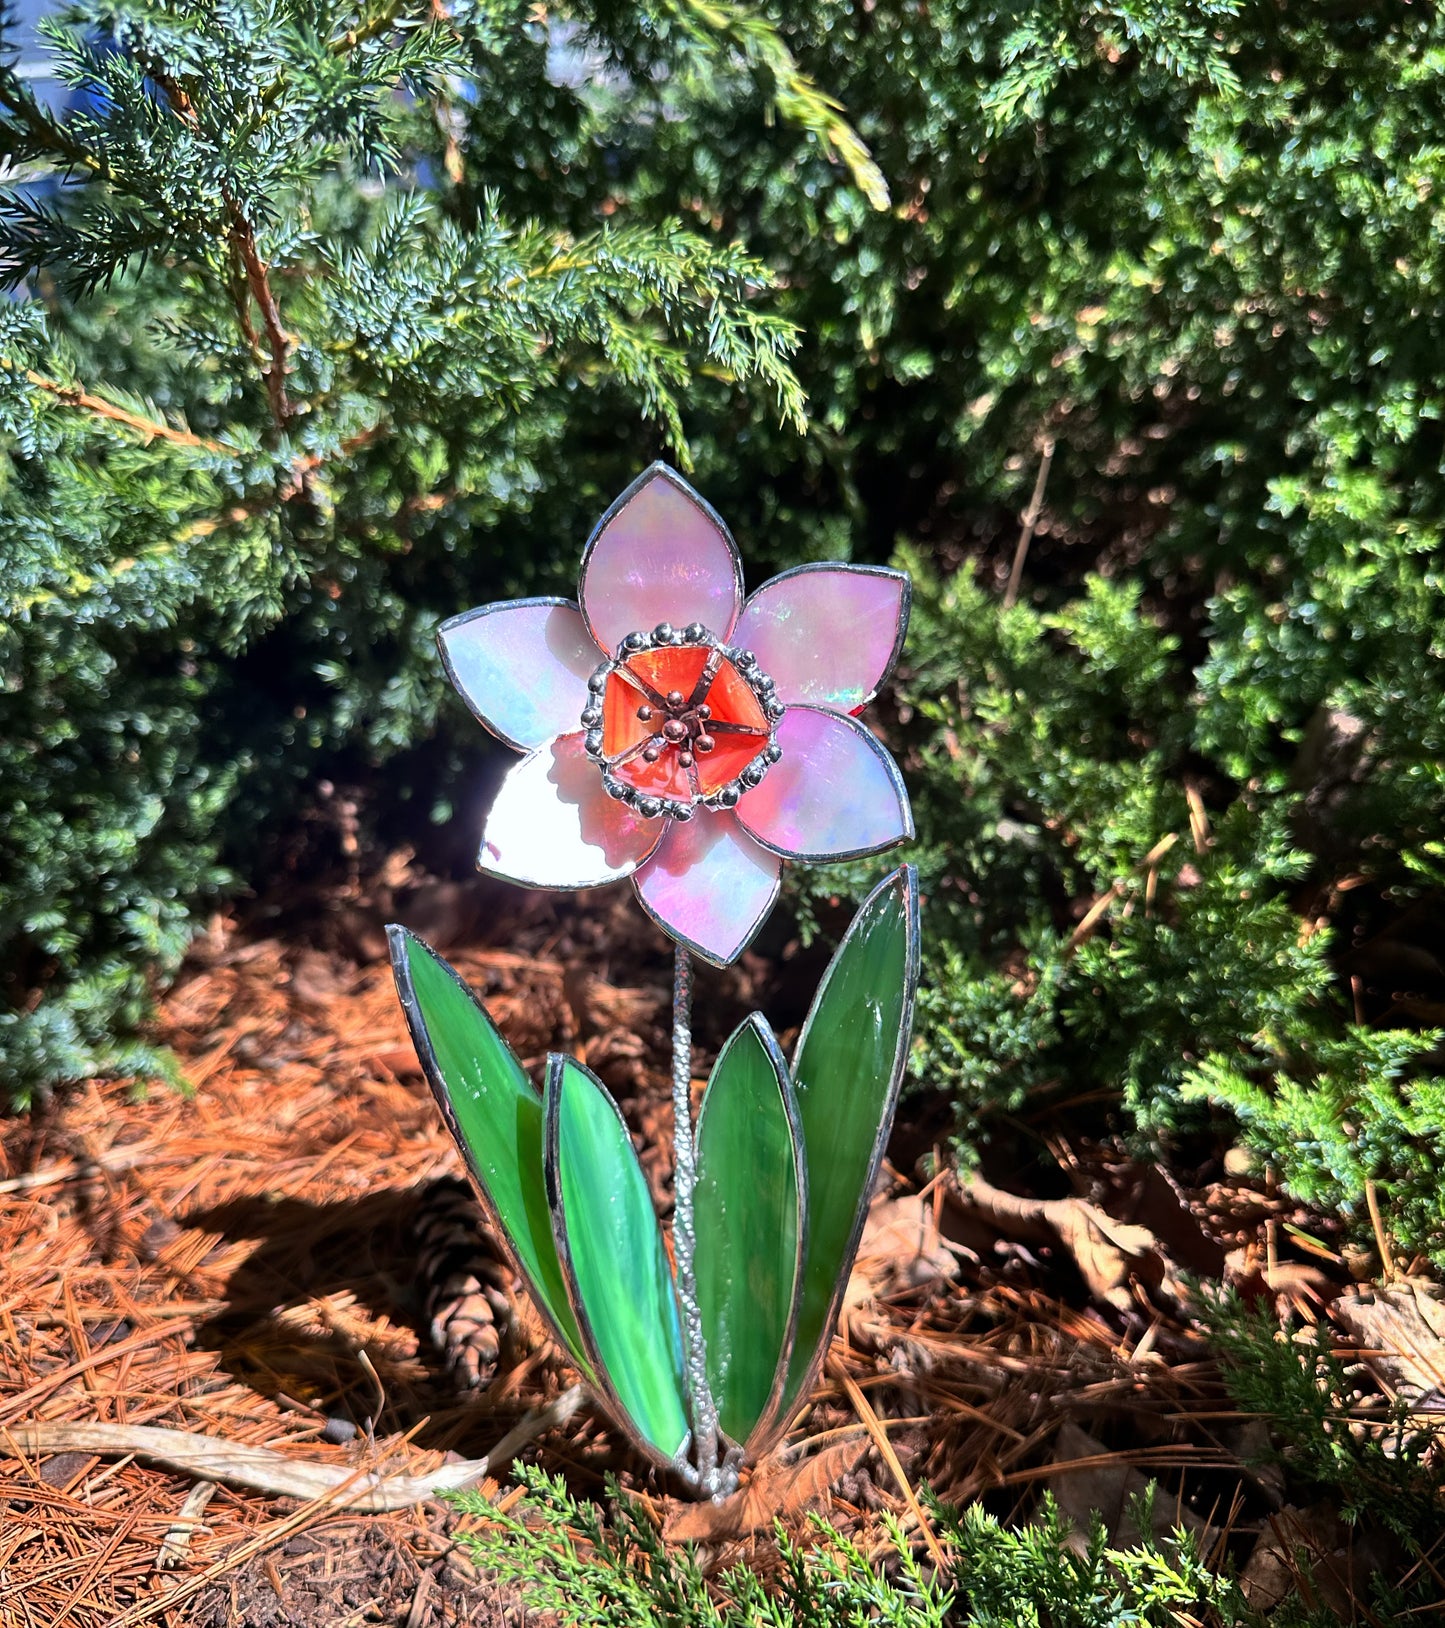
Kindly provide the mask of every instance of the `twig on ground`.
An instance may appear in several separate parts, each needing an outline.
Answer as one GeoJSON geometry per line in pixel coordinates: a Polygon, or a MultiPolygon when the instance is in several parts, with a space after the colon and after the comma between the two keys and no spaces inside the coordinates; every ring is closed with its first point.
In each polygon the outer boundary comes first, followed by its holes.
{"type": "Polygon", "coordinates": [[[274,1496],[314,1500],[333,1499],[337,1508],[364,1513],[385,1513],[428,1501],[439,1493],[467,1488],[508,1462],[535,1439],[573,1417],[585,1397],[584,1387],[575,1384],[546,1406],[529,1412],[486,1457],[444,1465],[423,1475],[358,1474],[352,1467],[301,1460],[265,1448],[249,1447],[178,1429],[88,1422],[48,1421],[0,1429],[0,1442],[38,1456],[77,1450],[105,1455],[130,1454],[155,1465],[228,1485],[242,1486],[274,1496]]]}
{"type": "Polygon", "coordinates": [[[142,1167],[170,1163],[186,1163],[188,1156],[184,1154],[164,1154],[148,1148],[123,1148],[91,1158],[66,1160],[30,1173],[0,1181],[0,1195],[28,1192],[78,1177],[83,1178],[97,1173],[120,1174],[142,1167]]]}
{"type": "Polygon", "coordinates": [[[207,1504],[216,1491],[217,1483],[211,1480],[203,1479],[197,1481],[187,1496],[175,1521],[164,1536],[156,1557],[157,1570],[169,1570],[181,1566],[187,1559],[192,1538],[207,1504]]]}

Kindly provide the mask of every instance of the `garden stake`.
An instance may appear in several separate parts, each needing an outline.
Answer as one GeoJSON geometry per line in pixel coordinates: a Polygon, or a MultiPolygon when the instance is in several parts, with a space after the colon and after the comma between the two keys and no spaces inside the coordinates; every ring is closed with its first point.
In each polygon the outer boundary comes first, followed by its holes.
{"type": "Polygon", "coordinates": [[[717,1409],[707,1377],[706,1349],[694,1269],[695,1230],[693,1200],[696,1175],[691,1104],[691,1044],[690,1017],[692,994],[691,967],[687,950],[679,943],[674,951],[672,1058],[672,1085],[675,1122],[674,1239],[677,1285],[687,1349],[687,1370],[695,1443],[695,1464],[700,1492],[710,1496],[720,1494],[720,1481],[717,1457],[717,1409]]]}
{"type": "Polygon", "coordinates": [[[482,606],[443,624],[437,636],[447,673],[480,721],[524,756],[505,779],[484,824],[478,868],[523,886],[578,889],[630,878],[643,911],[674,941],[672,1089],[675,1125],[672,1262],[627,1125],[602,1083],[572,1057],[550,1055],[541,1097],[482,1005],[450,967],[403,927],[388,929],[397,987],[423,1068],[480,1196],[558,1343],[635,1446],[699,1497],[721,1499],[737,1488],[740,1466],[767,1453],[805,1396],[831,1337],[891,1121],[910,1039],[919,956],[917,875],[906,865],[884,877],[861,907],[824,976],[790,1062],[761,1013],[752,1013],[721,1048],[694,1125],[691,1109],[693,958],[726,967],[751,943],[777,901],[784,859],[814,863],[870,856],[913,836],[909,802],[894,762],[856,717],[886,679],[901,649],[909,610],[909,579],[888,568],[818,563],[781,574],[743,603],[741,557],[721,520],[673,470],[654,464],[609,509],[583,549],[579,602],[545,598],[482,606]]]}

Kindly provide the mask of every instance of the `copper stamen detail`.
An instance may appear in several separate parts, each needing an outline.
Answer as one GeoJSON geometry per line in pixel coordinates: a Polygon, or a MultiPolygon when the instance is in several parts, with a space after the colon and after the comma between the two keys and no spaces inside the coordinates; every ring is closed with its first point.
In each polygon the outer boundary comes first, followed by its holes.
{"type": "Polygon", "coordinates": [[[704,629],[691,627],[681,633],[661,623],[652,632],[628,635],[615,659],[589,677],[587,705],[582,715],[586,750],[602,766],[604,789],[648,818],[690,819],[697,808],[731,809],[782,755],[773,729],[784,710],[773,683],[758,668],[754,653],[714,642],[704,629]],[[676,688],[664,693],[628,663],[631,656],[643,650],[707,644],[703,667],[689,695],[676,688]],[[648,728],[642,737],[613,756],[606,756],[601,694],[614,676],[631,687],[636,719],[648,728]],[[704,700],[716,677],[729,663],[754,694],[766,720],[762,726],[735,722],[729,717],[714,719],[714,708],[704,700]],[[698,758],[716,750],[721,736],[754,741],[755,756],[730,781],[705,786],[698,758]],[[672,786],[684,780],[687,790],[682,796],[667,796],[611,772],[633,761],[675,770],[672,786]],[[668,750],[677,754],[671,769],[668,750]]]}

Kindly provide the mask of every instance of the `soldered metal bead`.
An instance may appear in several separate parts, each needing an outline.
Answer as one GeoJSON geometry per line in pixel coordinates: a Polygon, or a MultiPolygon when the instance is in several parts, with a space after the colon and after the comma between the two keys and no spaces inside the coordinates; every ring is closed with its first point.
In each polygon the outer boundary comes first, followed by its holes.
{"type": "Polygon", "coordinates": [[[604,789],[609,796],[618,800],[626,800],[628,793],[628,789],[623,783],[612,776],[604,776],[604,789]]]}
{"type": "Polygon", "coordinates": [[[581,721],[585,728],[593,728],[602,722],[602,711],[598,708],[590,706],[581,713],[581,721]]]}
{"type": "Polygon", "coordinates": [[[646,722],[651,720],[653,716],[653,708],[648,704],[644,703],[637,708],[636,717],[641,721],[646,722]]]}
{"type": "Polygon", "coordinates": [[[622,643],[622,648],[633,652],[641,649],[647,644],[647,636],[638,630],[627,634],[622,643]]]}
{"type": "Polygon", "coordinates": [[[681,767],[686,768],[692,767],[694,762],[694,757],[691,751],[684,750],[679,752],[678,757],[678,762],[681,767]]]}
{"type": "Polygon", "coordinates": [[[668,811],[674,819],[685,822],[693,818],[694,810],[691,804],[674,801],[669,806],[668,811]]]}
{"type": "Polygon", "coordinates": [[[610,664],[604,664],[593,672],[589,677],[587,683],[588,689],[594,693],[599,693],[604,690],[610,671],[610,664]]]}
{"type": "Polygon", "coordinates": [[[678,719],[670,718],[664,723],[662,733],[669,742],[676,743],[687,738],[688,733],[687,726],[678,719]]]}
{"type": "Polygon", "coordinates": [[[653,640],[659,644],[669,644],[673,642],[676,636],[675,631],[671,624],[665,621],[658,624],[653,631],[653,640]]]}
{"type": "Polygon", "coordinates": [[[733,807],[739,802],[741,793],[737,785],[732,782],[720,788],[716,795],[718,803],[724,807],[733,807]]]}
{"type": "Polygon", "coordinates": [[[584,748],[589,754],[596,755],[602,751],[603,745],[603,733],[599,730],[591,730],[584,736],[584,748]]]}
{"type": "Polygon", "coordinates": [[[695,750],[700,753],[708,753],[714,750],[716,743],[715,738],[705,733],[700,733],[696,738],[694,744],[695,750]]]}
{"type": "Polygon", "coordinates": [[[645,818],[657,818],[662,812],[662,804],[658,799],[650,797],[643,797],[637,803],[637,810],[645,818]]]}
{"type": "Polygon", "coordinates": [[[685,698],[681,691],[675,689],[668,692],[666,697],[667,705],[671,708],[679,708],[683,705],[685,698]]]}
{"type": "Polygon", "coordinates": [[[701,703],[695,710],[699,719],[706,720],[712,716],[712,712],[710,706],[706,703],[701,703]]]}
{"type": "Polygon", "coordinates": [[[745,672],[755,667],[757,662],[755,653],[746,649],[737,651],[734,661],[737,667],[745,672]]]}
{"type": "Polygon", "coordinates": [[[775,741],[766,748],[765,755],[769,763],[777,763],[782,758],[782,749],[775,741]]]}
{"type": "Polygon", "coordinates": [[[659,758],[661,754],[661,748],[655,744],[651,744],[644,748],[642,755],[644,761],[651,763],[655,763],[659,758]]]}

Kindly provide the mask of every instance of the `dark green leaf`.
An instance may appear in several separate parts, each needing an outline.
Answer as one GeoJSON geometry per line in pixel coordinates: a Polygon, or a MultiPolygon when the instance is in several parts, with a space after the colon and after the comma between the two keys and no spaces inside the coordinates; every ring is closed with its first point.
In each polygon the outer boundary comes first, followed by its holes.
{"type": "Polygon", "coordinates": [[[393,925],[388,930],[395,980],[417,1052],[440,1109],[540,1308],[549,1318],[575,1362],[591,1377],[583,1342],[569,1302],[553,1238],[543,1178],[543,1108],[540,1099],[504,1038],[455,970],[406,929],[393,925]]]}
{"type": "Polygon", "coordinates": [[[908,1049],[918,972],[919,939],[916,871],[905,865],[881,882],[860,909],[831,962],[813,1002],[794,1058],[793,1075],[804,1139],[808,1177],[807,1261],[797,1329],[780,1419],[799,1396],[826,1347],[856,1251],[876,1170],[887,1140],[908,1049]]]}
{"type": "Polygon", "coordinates": [[[695,1267],[699,1304],[706,1341],[708,1376],[723,1430],[736,1442],[746,1442],[757,1427],[771,1422],[786,1374],[796,1320],[796,1290],[800,1287],[804,1232],[799,1197],[806,1203],[806,1176],[797,1106],[784,1059],[766,1019],[755,1012],[733,1033],[720,1053],[710,1079],[698,1122],[695,1200],[695,1267]]]}
{"type": "Polygon", "coordinates": [[[550,1057],[545,1095],[547,1192],[558,1254],[569,1279],[574,1308],[601,1384],[643,1445],[670,1463],[682,1453],[688,1441],[682,1337],[672,1274],[649,1190],[626,1126],[610,1095],[592,1074],[569,1057],[550,1057]]]}

